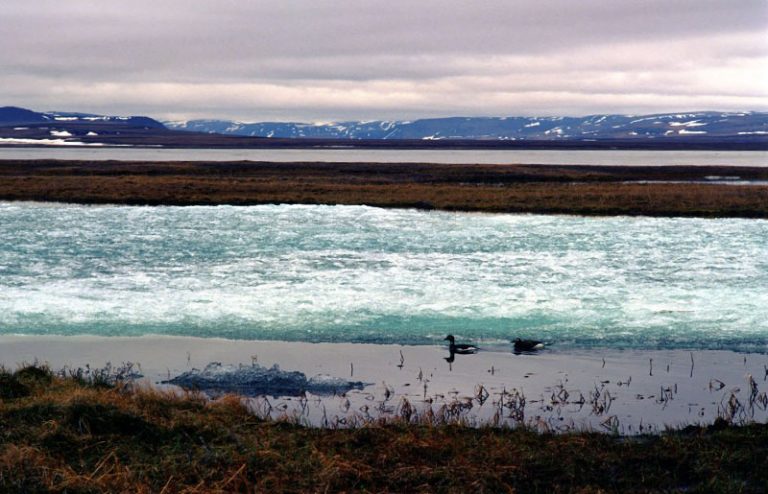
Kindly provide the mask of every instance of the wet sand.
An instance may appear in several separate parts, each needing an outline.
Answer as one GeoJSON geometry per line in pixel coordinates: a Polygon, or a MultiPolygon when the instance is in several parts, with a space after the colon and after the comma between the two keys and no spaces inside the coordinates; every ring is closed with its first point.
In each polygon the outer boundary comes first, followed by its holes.
{"type": "Polygon", "coordinates": [[[46,201],[91,204],[168,205],[338,204],[459,211],[595,215],[631,215],[768,218],[768,168],[701,166],[607,166],[507,165],[386,163],[170,162],[72,161],[56,160],[0,160],[0,200],[23,201],[46,201]]]}
{"type": "Polygon", "coordinates": [[[662,431],[666,428],[711,423],[720,415],[738,423],[766,420],[766,368],[768,356],[720,351],[639,351],[602,349],[571,351],[549,348],[536,355],[514,355],[510,345],[485,348],[475,355],[456,355],[452,364],[447,363],[448,352],[445,346],[422,346],[244,341],[182,337],[0,336],[0,363],[8,368],[36,360],[49,363],[52,368],[117,365],[128,361],[140,364],[144,384],[165,387],[159,382],[214,361],[229,364],[280,366],[283,370],[304,372],[308,377],[324,374],[368,383],[363,390],[352,390],[344,396],[309,396],[307,401],[292,397],[253,398],[250,403],[256,413],[287,417],[312,425],[342,426],[401,415],[406,400],[422,417],[429,413],[471,424],[529,425],[543,431],[594,430],[627,434],[662,431]]]}

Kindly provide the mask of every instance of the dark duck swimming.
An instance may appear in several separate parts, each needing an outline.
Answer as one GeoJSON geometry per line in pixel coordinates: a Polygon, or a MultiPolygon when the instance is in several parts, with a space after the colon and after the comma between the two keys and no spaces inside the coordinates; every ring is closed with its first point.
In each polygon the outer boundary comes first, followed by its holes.
{"type": "Polygon", "coordinates": [[[478,348],[476,345],[468,344],[456,344],[454,336],[449,334],[445,338],[445,340],[449,341],[449,352],[452,354],[472,354],[478,352],[478,348]]]}
{"type": "Polygon", "coordinates": [[[513,345],[514,353],[518,354],[523,353],[534,353],[544,348],[544,343],[540,341],[536,340],[516,338],[513,341],[513,345]]]}

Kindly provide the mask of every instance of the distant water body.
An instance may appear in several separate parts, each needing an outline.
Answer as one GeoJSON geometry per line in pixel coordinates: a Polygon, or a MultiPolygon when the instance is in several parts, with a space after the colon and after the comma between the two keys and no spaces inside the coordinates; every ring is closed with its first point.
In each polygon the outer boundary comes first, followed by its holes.
{"type": "Polygon", "coordinates": [[[291,205],[184,207],[79,206],[0,202],[0,334],[126,335],[167,334],[237,339],[436,344],[448,333],[489,344],[507,342],[514,336],[543,338],[562,348],[696,348],[768,351],[768,220],[617,217],[606,218],[388,210],[361,206],[313,206],[291,205]]]}
{"type": "Polygon", "coordinates": [[[621,150],[376,150],[354,149],[180,149],[138,148],[0,148],[0,159],[51,159],[96,160],[179,161],[237,161],[242,160],[280,162],[300,161],[401,163],[405,162],[478,164],[570,164],[593,165],[650,165],[657,166],[690,165],[714,166],[718,165],[768,167],[768,151],[671,151],[621,150]]]}

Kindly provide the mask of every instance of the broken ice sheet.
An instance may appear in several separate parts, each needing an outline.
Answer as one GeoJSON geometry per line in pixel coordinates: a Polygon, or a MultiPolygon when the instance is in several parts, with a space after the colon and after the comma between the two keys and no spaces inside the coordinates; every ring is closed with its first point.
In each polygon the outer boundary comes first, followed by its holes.
{"type": "Polygon", "coordinates": [[[273,396],[298,396],[305,392],[321,395],[341,394],[353,389],[362,389],[367,384],[357,381],[350,381],[324,374],[320,374],[309,378],[302,372],[281,370],[277,364],[269,368],[256,364],[248,365],[223,365],[219,362],[211,362],[203,370],[193,369],[161,383],[176,385],[185,389],[192,389],[216,393],[233,392],[248,396],[268,395],[273,396]]]}

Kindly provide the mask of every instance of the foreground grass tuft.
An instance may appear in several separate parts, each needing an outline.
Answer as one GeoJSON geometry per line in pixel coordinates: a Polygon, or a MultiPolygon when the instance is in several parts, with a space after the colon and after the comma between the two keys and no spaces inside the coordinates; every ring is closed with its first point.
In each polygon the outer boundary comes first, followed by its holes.
{"type": "Polygon", "coordinates": [[[237,396],[226,396],[212,402],[197,394],[178,394],[126,385],[111,385],[53,373],[45,367],[27,366],[16,371],[0,370],[0,492],[335,492],[342,491],[381,492],[641,492],[656,491],[765,492],[768,482],[768,428],[763,423],[740,427],[687,428],[667,435],[626,438],[596,433],[542,435],[525,429],[471,428],[454,425],[430,426],[395,423],[344,430],[312,429],[289,423],[264,420],[250,413],[237,396]]]}

